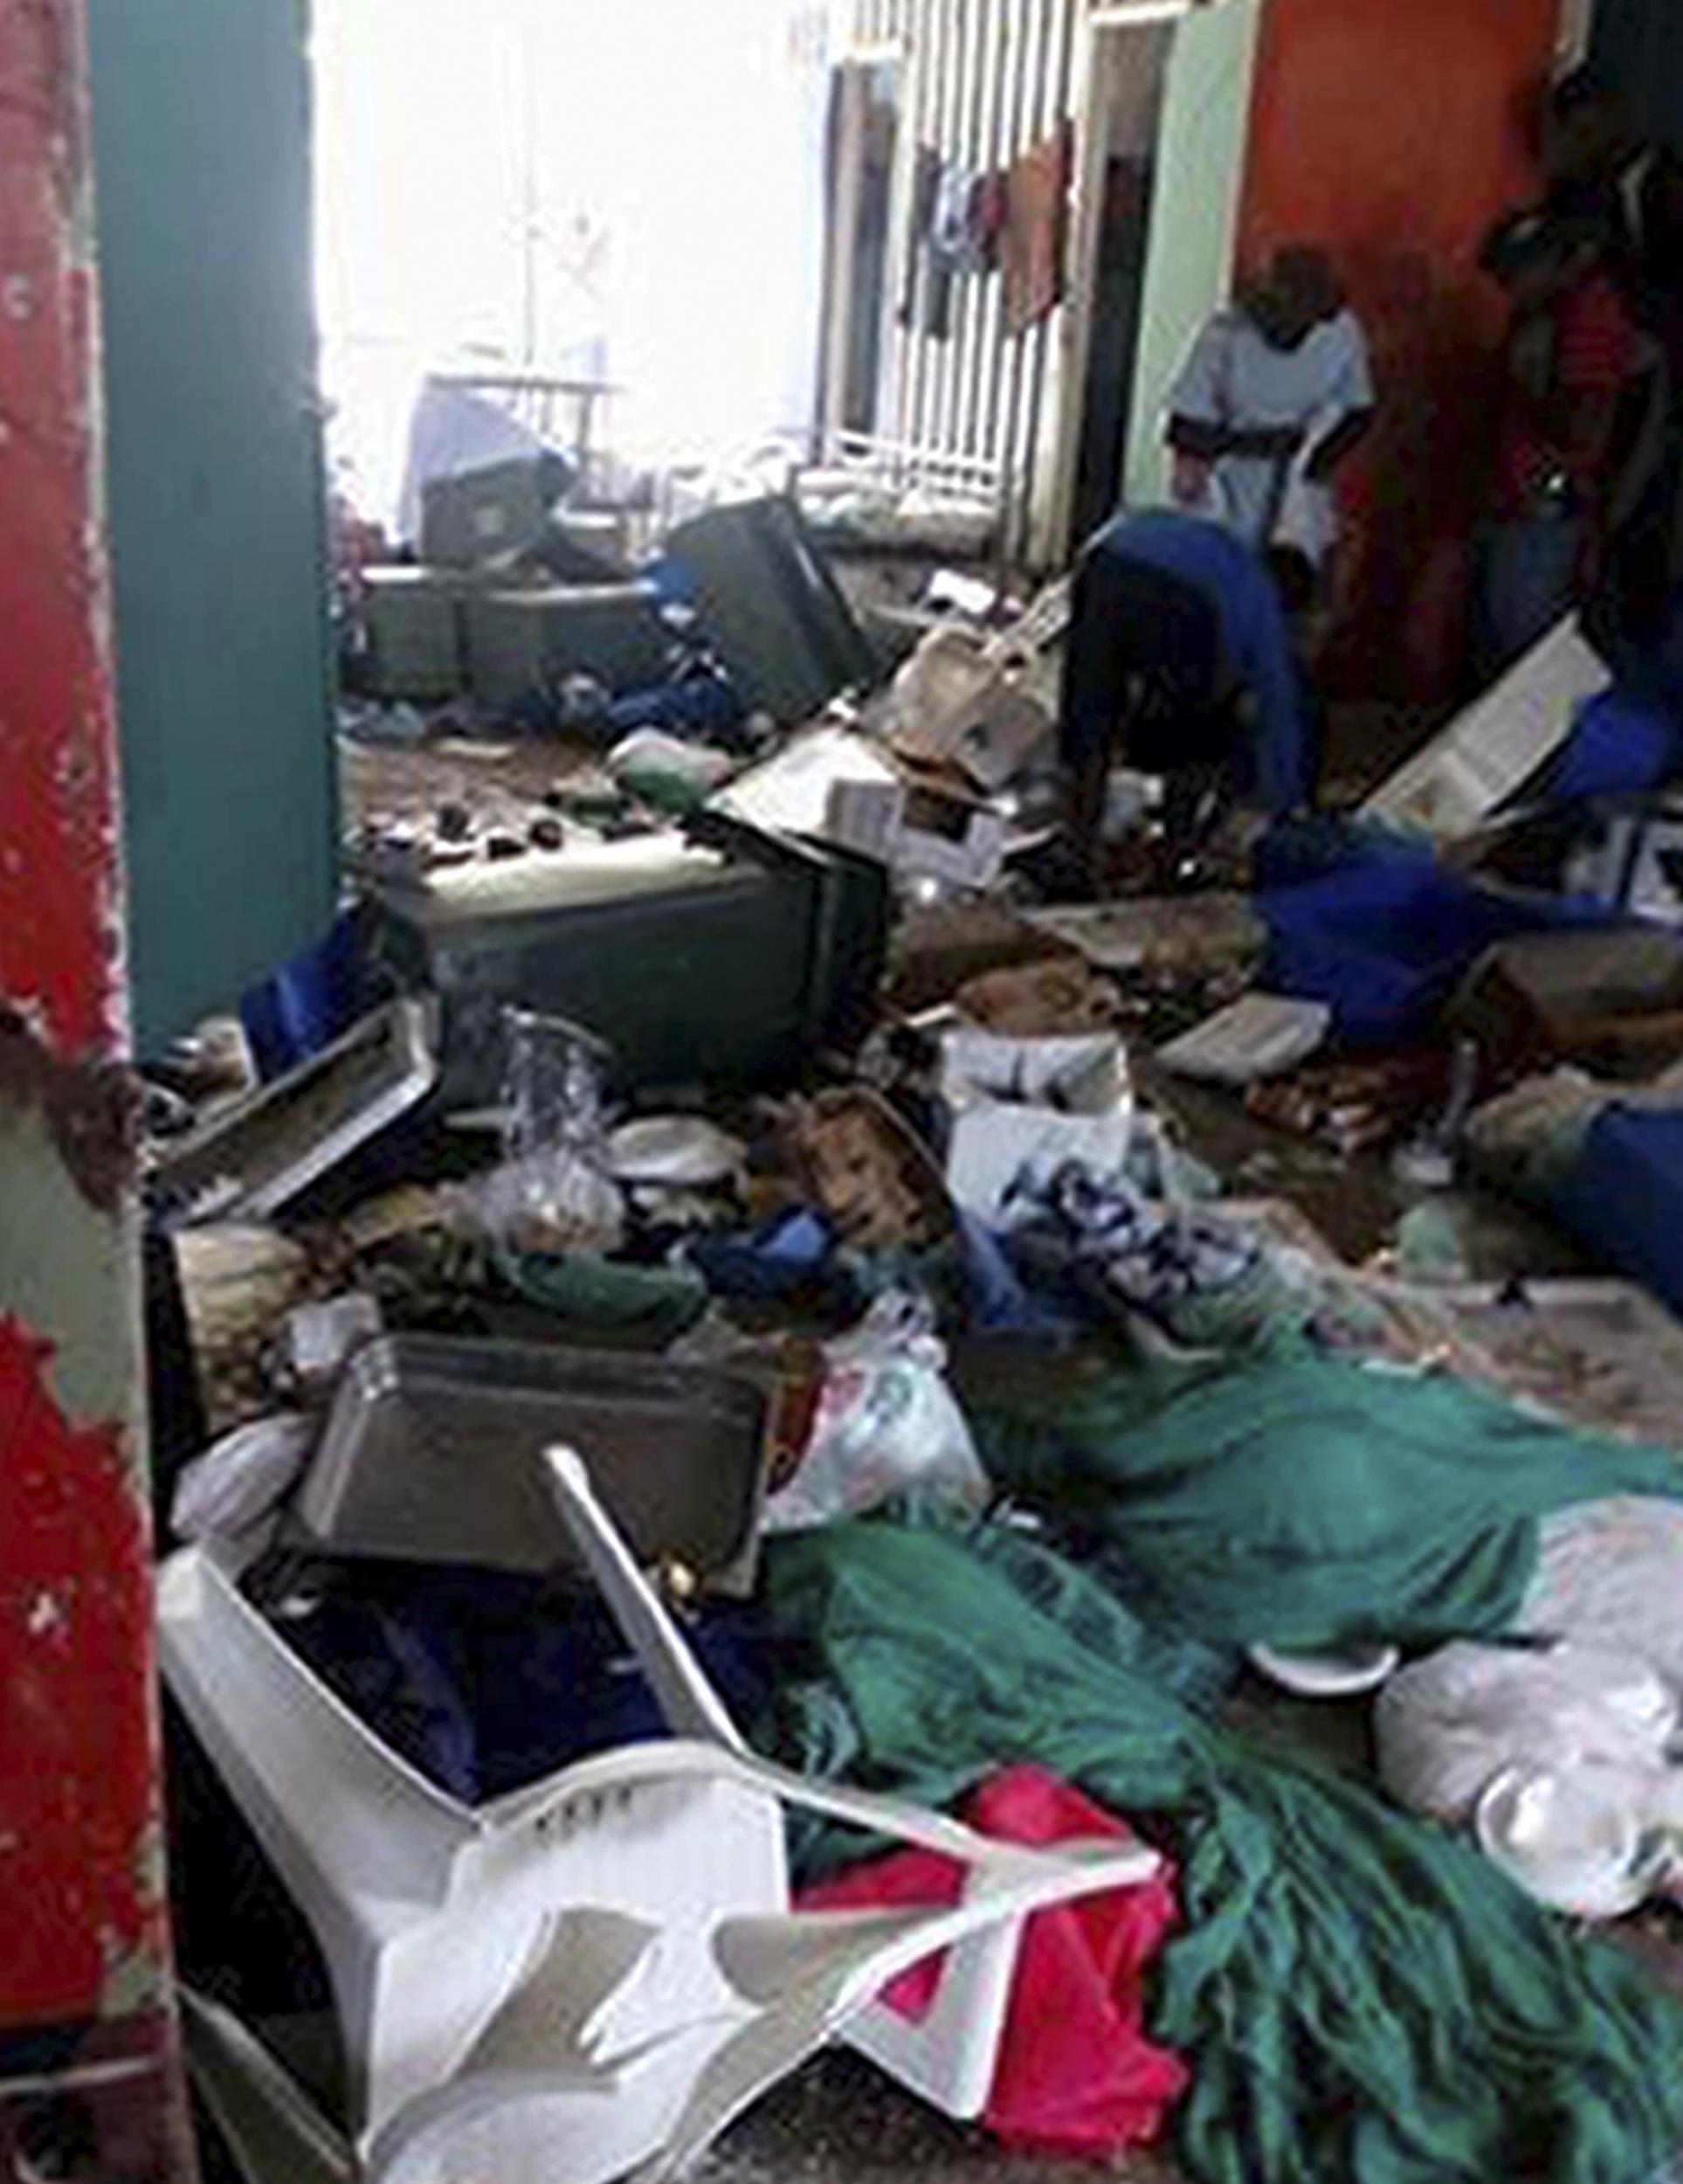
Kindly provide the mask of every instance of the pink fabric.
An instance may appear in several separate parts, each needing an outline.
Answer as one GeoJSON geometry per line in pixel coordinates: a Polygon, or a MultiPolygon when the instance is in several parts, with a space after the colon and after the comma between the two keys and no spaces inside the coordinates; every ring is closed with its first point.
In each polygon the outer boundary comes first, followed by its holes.
{"type": "MultiPolygon", "coordinates": [[[[1150,1882],[1036,1914],[1024,1932],[984,2124],[1007,2146],[1028,2152],[1100,2158],[1155,2140],[1188,2083],[1187,2069],[1175,2054],[1147,2041],[1143,2029],[1142,1979],[1179,1919],[1172,1871],[1165,1865],[1150,1882]]],[[[1035,1846],[1075,1838],[1131,1840],[1130,1831],[1071,1787],[1038,1769],[1024,1767],[994,1776],[971,1800],[963,1816],[980,1832],[1000,1840],[1035,1846]]],[[[932,1854],[911,1850],[855,1869],[801,1897],[802,1908],[850,1909],[951,1904],[962,1892],[962,1869],[932,1854]]],[[[937,1990],[942,1964],[938,1957],[917,1967],[884,1992],[886,2004],[913,2022],[926,2015],[937,1990]]]]}

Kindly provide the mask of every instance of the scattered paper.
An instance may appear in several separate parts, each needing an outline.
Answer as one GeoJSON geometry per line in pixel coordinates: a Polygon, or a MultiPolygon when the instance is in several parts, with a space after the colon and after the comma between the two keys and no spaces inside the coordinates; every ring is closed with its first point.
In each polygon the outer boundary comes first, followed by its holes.
{"type": "Polygon", "coordinates": [[[1093,1116],[1127,1114],[1131,1098],[1125,1051],[1119,1038],[1109,1033],[1069,1037],[1017,1038],[962,1029],[948,1032],[942,1039],[942,1091],[954,1109],[995,1101],[1045,1107],[1059,1113],[1093,1116]]]}
{"type": "Polygon", "coordinates": [[[1176,1074],[1231,1086],[1240,1086],[1290,1071],[1314,1054],[1325,1043],[1333,1022],[1333,1011],[1325,1004],[1252,992],[1158,1050],[1157,1061],[1176,1074]]]}
{"type": "Polygon", "coordinates": [[[1133,1130],[1133,1104],[1124,1048],[1114,1034],[1073,1038],[1011,1039],[971,1031],[948,1033],[942,1041],[942,1091],[952,1118],[947,1173],[948,1191],[957,1204],[990,1227],[1004,1220],[1009,1197],[1025,1169],[1041,1172],[1074,1161],[1106,1176],[1119,1171],[1128,1161],[1133,1130]]]}
{"type": "Polygon", "coordinates": [[[1605,689],[1611,680],[1607,666],[1579,633],[1575,617],[1562,621],[1494,685],[1379,787],[1362,808],[1363,816],[1421,830],[1443,841],[1475,831],[1505,798],[1516,790],[1569,735],[1583,702],[1605,689]]]}
{"type": "Polygon", "coordinates": [[[954,1121],[949,1144],[946,1182],[953,1201],[990,1229],[1006,1227],[1009,1203],[1025,1171],[1043,1176],[1073,1162],[1107,1178],[1122,1172],[1133,1135],[1129,1111],[1099,1116],[1064,1115],[1045,1108],[990,1102],[965,1109],[954,1121]]]}

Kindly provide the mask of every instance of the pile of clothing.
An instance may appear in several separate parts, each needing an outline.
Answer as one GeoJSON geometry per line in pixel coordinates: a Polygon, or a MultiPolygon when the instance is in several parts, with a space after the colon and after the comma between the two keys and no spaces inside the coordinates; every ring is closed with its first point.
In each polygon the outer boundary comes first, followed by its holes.
{"type": "MultiPolygon", "coordinates": [[[[1038,1766],[1170,1849],[1182,1925],[1164,1937],[1143,2024],[1152,2043],[1185,2063],[1190,2079],[1174,2127],[1178,2158],[1202,2184],[1430,2184],[1534,2174],[1574,2184],[1622,2184],[1663,2174],[1683,2132],[1683,2013],[1611,1946],[1582,1941],[1471,1848],[1397,1811],[1367,1788],[1226,1735],[1141,1666],[1140,1627],[1099,1581],[1004,1524],[869,1519],[776,1542],[769,1557],[768,1589],[781,1642],[806,1655],[812,1675],[778,1701],[783,1749],[811,1772],[852,1776],[935,1805],[960,1801],[997,1771],[1003,1755],[1038,1766]]],[[[810,1867],[843,1847],[805,1845],[810,1867]]]]}

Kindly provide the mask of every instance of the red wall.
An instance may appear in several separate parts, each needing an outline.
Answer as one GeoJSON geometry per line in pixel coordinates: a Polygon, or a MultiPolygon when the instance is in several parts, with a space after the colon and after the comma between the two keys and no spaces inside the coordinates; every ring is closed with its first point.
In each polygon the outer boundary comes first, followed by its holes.
{"type": "Polygon", "coordinates": [[[1346,485],[1349,505],[1348,618],[1340,648],[1339,680],[1352,695],[1441,696],[1452,690],[1461,663],[1470,528],[1479,512],[1490,445],[1493,361],[1501,326],[1500,303],[1474,263],[1480,238],[1500,211],[1536,193],[1530,133],[1536,97],[1551,63],[1559,0],[1265,0],[1250,150],[1241,211],[1240,259],[1248,266],[1284,239],[1319,240],[1335,254],[1369,337],[1381,389],[1381,427],[1346,485]]]}

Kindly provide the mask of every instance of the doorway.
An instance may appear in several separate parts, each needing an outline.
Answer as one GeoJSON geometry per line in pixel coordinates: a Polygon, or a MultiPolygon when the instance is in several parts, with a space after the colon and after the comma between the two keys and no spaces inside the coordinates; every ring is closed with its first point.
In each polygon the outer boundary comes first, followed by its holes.
{"type": "Polygon", "coordinates": [[[1166,76],[1174,31],[1171,22],[1101,24],[1094,29],[1087,138],[1081,182],[1082,224],[1075,289],[1086,317],[1069,545],[1073,551],[1109,517],[1119,501],[1134,412],[1166,76]]]}
{"type": "Polygon", "coordinates": [[[1683,154],[1683,13],[1673,0],[1601,0],[1595,11],[1590,43],[1591,66],[1626,99],[1646,135],[1683,154]]]}
{"type": "Polygon", "coordinates": [[[822,433],[832,444],[852,435],[869,437],[877,431],[883,371],[890,234],[901,91],[900,63],[893,57],[844,61],[831,70],[825,167],[827,245],[817,414],[822,433]]]}

